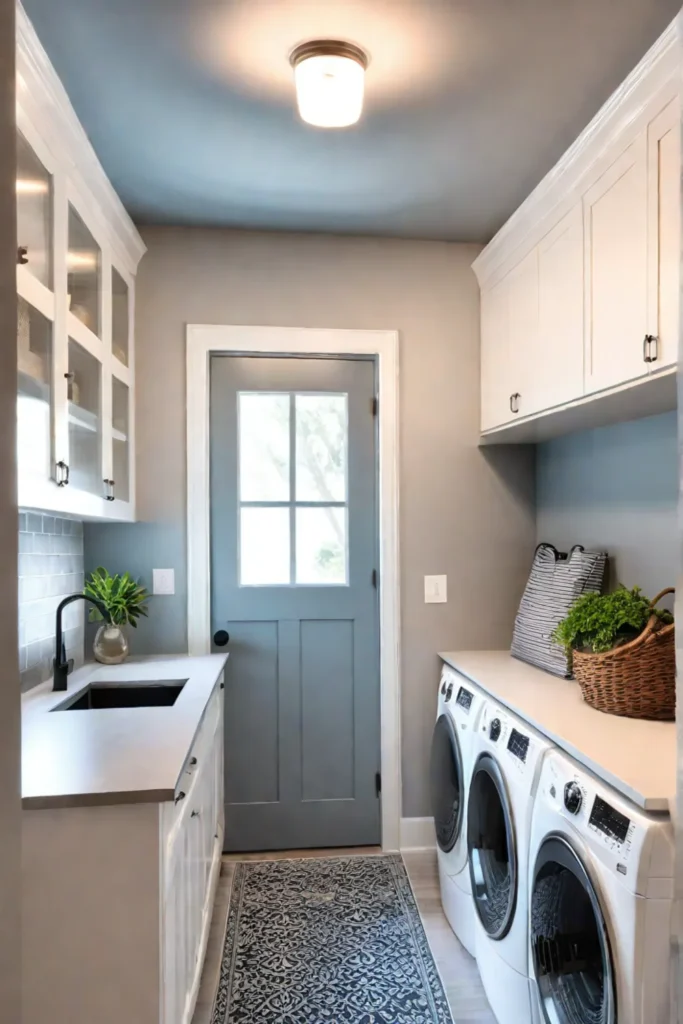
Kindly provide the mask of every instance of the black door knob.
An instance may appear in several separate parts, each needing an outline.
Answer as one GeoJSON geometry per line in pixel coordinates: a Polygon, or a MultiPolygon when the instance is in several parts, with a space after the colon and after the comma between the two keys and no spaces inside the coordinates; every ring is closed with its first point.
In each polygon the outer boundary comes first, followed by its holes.
{"type": "Polygon", "coordinates": [[[226,630],[218,630],[213,637],[214,644],[217,646],[222,647],[227,645],[230,639],[229,634],[226,630]]]}

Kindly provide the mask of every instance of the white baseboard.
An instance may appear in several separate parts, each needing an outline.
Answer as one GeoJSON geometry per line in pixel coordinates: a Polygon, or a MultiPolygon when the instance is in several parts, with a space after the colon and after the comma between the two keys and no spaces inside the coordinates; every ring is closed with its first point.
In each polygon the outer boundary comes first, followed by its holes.
{"type": "Polygon", "coordinates": [[[413,818],[402,818],[400,824],[400,850],[411,850],[432,849],[436,846],[436,842],[433,819],[429,817],[417,817],[413,818]]]}

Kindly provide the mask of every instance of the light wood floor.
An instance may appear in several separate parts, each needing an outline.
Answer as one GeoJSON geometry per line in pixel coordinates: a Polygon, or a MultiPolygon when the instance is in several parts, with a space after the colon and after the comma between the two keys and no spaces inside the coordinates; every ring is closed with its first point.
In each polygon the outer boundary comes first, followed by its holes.
{"type": "MultiPolygon", "coordinates": [[[[403,857],[430,946],[444,985],[454,1021],[458,1024],[497,1024],[482,989],[475,962],[453,934],[441,908],[436,856],[436,851],[405,852],[403,857]]],[[[235,864],[240,861],[275,860],[297,857],[316,857],[348,855],[365,855],[382,852],[379,848],[295,851],[271,854],[225,855],[223,859],[200,990],[192,1024],[210,1024],[214,998],[217,987],[232,880],[235,864]]]]}

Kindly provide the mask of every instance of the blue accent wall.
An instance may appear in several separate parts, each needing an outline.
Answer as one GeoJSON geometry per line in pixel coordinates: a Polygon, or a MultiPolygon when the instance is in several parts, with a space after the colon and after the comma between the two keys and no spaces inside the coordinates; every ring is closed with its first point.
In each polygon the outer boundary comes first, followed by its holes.
{"type": "Polygon", "coordinates": [[[537,446],[536,460],[537,542],[548,541],[563,551],[577,542],[587,548],[606,550],[610,557],[609,584],[613,587],[619,581],[630,587],[638,584],[650,596],[667,586],[675,585],[678,571],[680,542],[677,527],[678,476],[677,416],[675,412],[570,435],[537,446]]]}

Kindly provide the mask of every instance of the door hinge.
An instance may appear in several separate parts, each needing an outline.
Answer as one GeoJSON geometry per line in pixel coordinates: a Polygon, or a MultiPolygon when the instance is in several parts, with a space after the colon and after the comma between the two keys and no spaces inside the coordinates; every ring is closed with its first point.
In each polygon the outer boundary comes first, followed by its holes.
{"type": "Polygon", "coordinates": [[[374,396],[371,400],[371,412],[372,416],[376,418],[378,414],[379,398],[374,396]]]}
{"type": "Polygon", "coordinates": [[[371,579],[372,585],[375,590],[378,586],[378,573],[376,569],[372,569],[371,579]]]}
{"type": "Polygon", "coordinates": [[[381,773],[377,772],[375,775],[375,785],[376,795],[378,799],[381,794],[381,773]]]}

